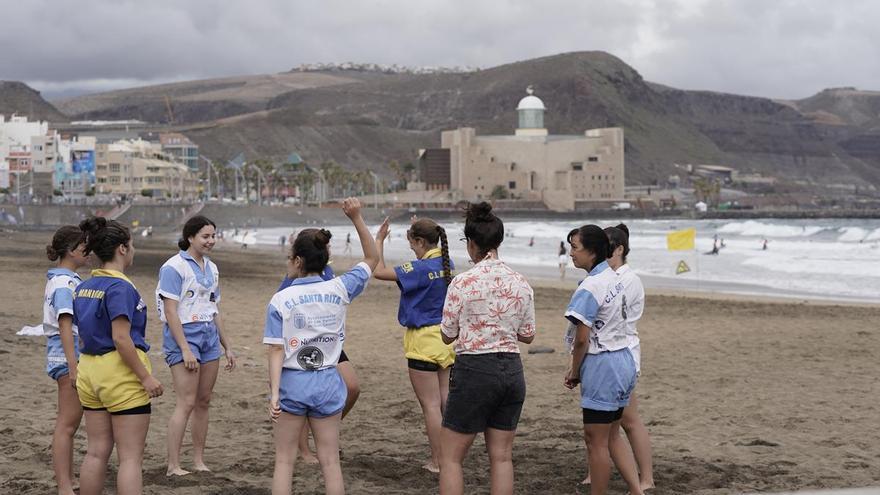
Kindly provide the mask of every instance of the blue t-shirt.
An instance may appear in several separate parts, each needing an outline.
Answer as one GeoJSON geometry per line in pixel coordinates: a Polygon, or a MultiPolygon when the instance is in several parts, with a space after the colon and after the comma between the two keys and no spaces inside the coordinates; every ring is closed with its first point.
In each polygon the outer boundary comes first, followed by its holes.
{"type": "MultiPolygon", "coordinates": [[[[335,273],[329,265],[326,265],[324,270],[320,277],[325,281],[331,280],[335,277],[335,273]]],[[[276,292],[279,292],[291,286],[296,279],[285,277],[282,281],[279,287],[276,292]]]]}
{"type": "Polygon", "coordinates": [[[135,347],[145,352],[150,349],[145,340],[146,317],[146,305],[135,287],[122,273],[109,270],[93,270],[91,278],[78,286],[74,303],[74,321],[78,328],[80,337],[80,350],[83,354],[94,355],[103,355],[116,349],[112,339],[112,321],[118,317],[126,317],[131,324],[130,335],[135,347]]]}
{"type": "MultiPolygon", "coordinates": [[[[443,263],[438,250],[427,252],[425,258],[394,267],[401,293],[398,315],[399,322],[403,327],[414,328],[440,324],[447,290],[447,285],[444,275],[443,263]]],[[[455,269],[450,259],[450,270],[455,269]]]]}
{"type": "MultiPolygon", "coordinates": [[[[172,266],[166,265],[160,269],[159,276],[158,290],[163,296],[166,294],[175,294],[182,297],[184,277],[172,266]]],[[[192,269],[198,283],[207,289],[214,285],[215,275],[206,257],[204,262],[205,268],[203,270],[196,260],[186,251],[182,250],[178,253],[188,264],[192,269]]],[[[194,328],[203,328],[206,322],[200,321],[194,322],[190,321],[181,321],[183,329],[194,328]]],[[[212,295],[212,301],[219,302],[221,294],[219,283],[216,290],[212,295]]],[[[167,323],[164,322],[163,331],[170,336],[171,334],[167,323]]],[[[212,328],[214,324],[212,320],[209,324],[212,328]]]]}

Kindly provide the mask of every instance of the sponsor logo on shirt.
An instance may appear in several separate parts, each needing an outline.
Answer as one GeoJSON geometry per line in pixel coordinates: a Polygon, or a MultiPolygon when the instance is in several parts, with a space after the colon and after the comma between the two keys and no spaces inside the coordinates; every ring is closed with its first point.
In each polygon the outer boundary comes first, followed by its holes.
{"type": "Polygon", "coordinates": [[[303,369],[312,370],[319,369],[323,364],[324,356],[322,352],[318,347],[308,346],[301,349],[297,355],[297,361],[303,369]]]}
{"type": "Polygon", "coordinates": [[[187,290],[184,297],[189,298],[195,297],[195,293],[193,290],[189,289],[190,290],[187,290]]]}
{"type": "Polygon", "coordinates": [[[406,273],[409,273],[413,271],[413,266],[411,262],[408,262],[401,265],[401,269],[406,273]]]}
{"type": "Polygon", "coordinates": [[[295,348],[299,345],[299,341],[298,340],[296,337],[291,337],[288,342],[290,348],[295,348]]]}
{"type": "Polygon", "coordinates": [[[295,314],[293,319],[293,323],[294,327],[298,329],[302,329],[306,327],[306,319],[304,315],[300,314],[295,314]]]}

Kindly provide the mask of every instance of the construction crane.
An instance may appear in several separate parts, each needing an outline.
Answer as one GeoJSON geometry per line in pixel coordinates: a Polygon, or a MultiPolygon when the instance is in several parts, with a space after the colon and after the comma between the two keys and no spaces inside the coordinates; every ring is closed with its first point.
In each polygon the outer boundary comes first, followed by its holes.
{"type": "Polygon", "coordinates": [[[174,122],[174,116],[170,98],[167,94],[164,97],[168,119],[168,124],[173,126],[174,122]]]}

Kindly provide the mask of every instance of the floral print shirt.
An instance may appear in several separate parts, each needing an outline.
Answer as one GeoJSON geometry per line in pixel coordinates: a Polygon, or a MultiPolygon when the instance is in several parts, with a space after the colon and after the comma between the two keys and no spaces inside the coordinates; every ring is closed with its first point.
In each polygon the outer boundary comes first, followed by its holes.
{"type": "Polygon", "coordinates": [[[535,335],[534,298],[533,291],[526,279],[499,260],[490,258],[479,262],[469,270],[456,276],[448,287],[441,325],[442,332],[449,338],[457,337],[454,344],[455,354],[520,353],[517,336],[530,337],[535,335]]]}

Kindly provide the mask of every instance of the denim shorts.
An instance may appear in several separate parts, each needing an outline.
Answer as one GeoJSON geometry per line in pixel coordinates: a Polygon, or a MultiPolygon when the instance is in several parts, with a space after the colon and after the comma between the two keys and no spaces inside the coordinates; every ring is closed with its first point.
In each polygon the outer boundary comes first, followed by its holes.
{"type": "MultiPolygon", "coordinates": [[[[47,343],[46,350],[47,360],[46,371],[49,377],[56,381],[63,376],[69,374],[69,369],[67,359],[63,347],[60,334],[56,334],[47,337],[47,343]]],[[[79,359],[79,339],[77,334],[74,334],[74,351],[76,359],[79,359]]]]}
{"type": "Polygon", "coordinates": [[[282,369],[279,394],[280,401],[280,407],[283,411],[294,415],[320,418],[332,416],[342,412],[347,398],[347,387],[335,367],[317,370],[306,370],[282,369]]]}
{"type": "Polygon", "coordinates": [[[450,374],[449,393],[442,423],[443,426],[459,433],[476,433],[483,432],[488,428],[511,431],[516,430],[526,394],[526,387],[521,359],[518,353],[489,353],[487,354],[462,354],[457,356],[450,374]]]}
{"type": "Polygon", "coordinates": [[[636,365],[630,349],[625,348],[620,350],[604,352],[597,354],[587,354],[581,366],[580,372],[581,384],[581,408],[599,411],[615,411],[628,405],[630,396],[636,385],[637,378],[636,365]]]}
{"type": "MultiPolygon", "coordinates": [[[[199,364],[210,362],[218,359],[223,355],[219,333],[213,322],[200,322],[198,323],[188,323],[183,326],[185,338],[189,347],[199,364]]],[[[163,348],[166,364],[172,366],[183,362],[182,352],[166,324],[163,336],[163,348]]]]}

